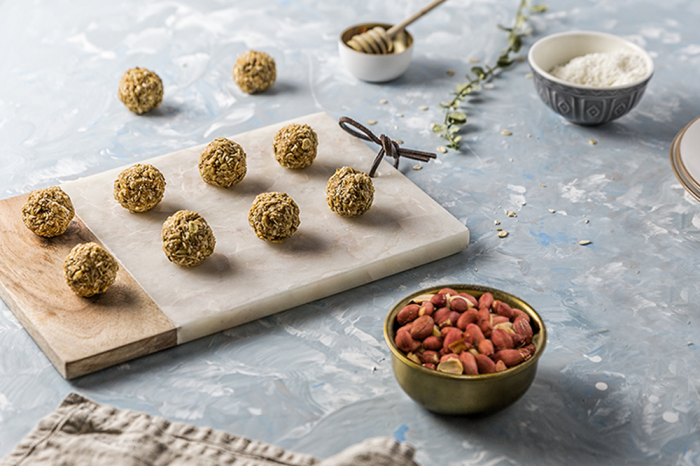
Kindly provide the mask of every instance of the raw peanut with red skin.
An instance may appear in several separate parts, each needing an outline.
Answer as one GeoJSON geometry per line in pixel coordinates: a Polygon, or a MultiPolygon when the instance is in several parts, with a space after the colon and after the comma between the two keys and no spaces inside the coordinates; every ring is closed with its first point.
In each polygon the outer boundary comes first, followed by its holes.
{"type": "Polygon", "coordinates": [[[412,327],[410,331],[411,337],[415,340],[421,341],[432,335],[434,324],[433,318],[425,314],[424,316],[418,317],[413,323],[412,327]]]}
{"type": "Polygon", "coordinates": [[[445,328],[440,328],[440,337],[444,339],[449,331],[451,331],[449,330],[455,327],[443,327],[445,328]]]}
{"type": "Polygon", "coordinates": [[[521,346],[526,344],[527,337],[520,335],[516,333],[512,333],[514,334],[509,334],[511,337],[513,341],[513,348],[517,348],[521,346]]]}
{"type": "Polygon", "coordinates": [[[494,327],[495,327],[500,324],[510,322],[510,321],[507,317],[498,315],[496,315],[492,317],[491,322],[493,326],[494,327]]]}
{"type": "Polygon", "coordinates": [[[485,338],[482,331],[477,325],[473,324],[469,324],[466,328],[466,332],[470,335],[473,345],[478,346],[481,341],[485,338]]]}
{"type": "Polygon", "coordinates": [[[474,309],[470,309],[463,313],[457,321],[456,326],[462,330],[465,330],[467,326],[471,323],[476,323],[478,319],[478,312],[474,309]]]}
{"type": "Polygon", "coordinates": [[[481,320],[477,323],[482,332],[485,338],[490,338],[491,336],[492,331],[493,327],[489,321],[487,320],[481,320]]]}
{"type": "Polygon", "coordinates": [[[467,350],[468,348],[467,344],[465,343],[464,339],[460,339],[450,344],[448,347],[451,352],[458,355],[467,350]]]}
{"type": "Polygon", "coordinates": [[[534,345],[530,344],[528,344],[528,345],[524,347],[519,349],[520,352],[523,356],[524,360],[526,360],[530,358],[535,353],[536,349],[534,345]]]}
{"type": "Polygon", "coordinates": [[[450,312],[451,312],[449,308],[445,307],[441,307],[434,312],[433,316],[432,316],[435,322],[439,325],[439,323],[443,321],[450,312]]]}
{"type": "Polygon", "coordinates": [[[475,356],[476,363],[480,374],[489,374],[495,372],[495,364],[493,360],[483,354],[479,354],[475,356]]]}
{"type": "Polygon", "coordinates": [[[453,353],[449,353],[442,356],[439,361],[441,363],[446,361],[450,359],[459,359],[459,356],[453,353]]]}
{"type": "Polygon", "coordinates": [[[454,327],[459,319],[460,315],[457,311],[451,311],[447,314],[447,318],[439,325],[444,326],[450,326],[454,327]]]}
{"type": "Polygon", "coordinates": [[[443,338],[432,335],[428,337],[423,341],[423,346],[428,350],[437,351],[443,347],[443,338]]]}
{"type": "Polygon", "coordinates": [[[404,331],[409,333],[410,335],[410,330],[412,326],[412,323],[408,323],[408,324],[402,326],[398,328],[397,333],[400,332],[404,331]]]}
{"type": "Polygon", "coordinates": [[[406,353],[413,351],[414,345],[416,343],[408,332],[397,332],[395,339],[396,346],[402,351],[406,353]]]}
{"type": "Polygon", "coordinates": [[[416,304],[409,304],[400,310],[397,316],[397,320],[401,325],[405,324],[414,320],[418,317],[418,313],[420,309],[420,306],[416,304]]]}
{"type": "Polygon", "coordinates": [[[472,303],[472,307],[477,307],[478,309],[478,301],[475,297],[470,294],[462,292],[457,295],[465,298],[471,302],[472,303]]]}
{"type": "Polygon", "coordinates": [[[439,357],[437,352],[435,351],[424,351],[419,357],[424,364],[430,363],[434,364],[438,364],[440,361],[440,357],[439,357]]]}
{"type": "Polygon", "coordinates": [[[448,354],[453,354],[448,350],[450,349],[442,347],[438,352],[438,354],[441,358],[442,357],[448,354]]]}
{"type": "Polygon", "coordinates": [[[478,345],[478,349],[479,353],[484,355],[489,356],[494,353],[494,347],[491,341],[487,339],[483,339],[478,345]]]}
{"type": "Polygon", "coordinates": [[[528,314],[521,310],[513,308],[512,310],[513,312],[514,318],[521,317],[529,323],[531,322],[530,317],[528,314]]]}
{"type": "Polygon", "coordinates": [[[529,339],[531,339],[533,335],[533,331],[529,323],[521,317],[516,317],[513,323],[513,328],[515,332],[529,339]]]}
{"type": "Polygon", "coordinates": [[[413,341],[413,345],[411,351],[411,352],[415,352],[422,348],[422,344],[420,341],[414,340],[413,341]]]}
{"type": "Polygon", "coordinates": [[[478,368],[475,357],[468,351],[460,353],[459,358],[462,363],[464,374],[471,375],[476,375],[479,373],[478,368]]]}
{"type": "Polygon", "coordinates": [[[498,306],[494,309],[497,314],[506,317],[510,320],[513,316],[513,311],[511,307],[506,303],[502,302],[499,302],[498,306]]]}
{"type": "Polygon", "coordinates": [[[462,332],[458,329],[450,326],[450,329],[445,335],[443,343],[443,349],[449,350],[450,345],[455,342],[462,339],[462,332]]]}
{"type": "Polygon", "coordinates": [[[519,350],[511,349],[504,349],[506,350],[501,350],[493,354],[491,357],[494,361],[503,361],[507,367],[512,367],[523,362],[524,358],[519,350]]]}
{"type": "Polygon", "coordinates": [[[473,304],[466,298],[457,294],[456,296],[451,296],[448,301],[450,309],[457,312],[461,313],[473,307],[473,304]]]}
{"type": "Polygon", "coordinates": [[[446,306],[447,302],[447,300],[446,295],[437,293],[439,294],[432,295],[434,296],[430,300],[430,302],[437,308],[441,308],[446,306]]]}
{"type": "Polygon", "coordinates": [[[504,349],[512,349],[514,346],[512,338],[508,332],[502,329],[493,329],[491,337],[491,341],[493,344],[495,350],[498,351],[504,349]]]}
{"type": "Polygon", "coordinates": [[[429,369],[436,370],[436,365],[431,363],[425,363],[421,365],[429,369]]]}
{"type": "Polygon", "coordinates": [[[485,292],[487,293],[482,294],[479,299],[478,302],[478,306],[479,308],[483,308],[490,309],[494,301],[494,297],[493,296],[490,292],[485,292]]]}
{"type": "Polygon", "coordinates": [[[503,361],[501,360],[500,360],[496,363],[495,368],[496,372],[501,372],[507,369],[507,367],[503,361]]]}
{"type": "Polygon", "coordinates": [[[421,316],[426,315],[430,316],[433,314],[434,310],[434,305],[430,301],[426,301],[421,304],[418,314],[421,316]]]}
{"type": "Polygon", "coordinates": [[[491,315],[488,309],[484,308],[480,308],[477,313],[478,319],[478,321],[483,320],[485,320],[490,321],[491,317],[491,315]]]}
{"type": "Polygon", "coordinates": [[[453,296],[457,294],[458,293],[454,290],[450,288],[444,288],[439,291],[438,290],[438,294],[453,296]]]}

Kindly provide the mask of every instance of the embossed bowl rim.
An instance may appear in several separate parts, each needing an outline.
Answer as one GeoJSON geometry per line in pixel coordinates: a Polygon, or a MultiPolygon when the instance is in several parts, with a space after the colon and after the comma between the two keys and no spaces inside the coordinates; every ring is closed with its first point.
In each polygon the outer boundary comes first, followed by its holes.
{"type": "Polygon", "coordinates": [[[561,85],[579,89],[602,90],[619,90],[633,87],[649,80],[654,71],[654,63],[649,53],[641,47],[626,39],[612,34],[593,31],[571,31],[549,35],[539,40],[532,45],[528,53],[528,61],[533,70],[545,78],[561,85]],[[628,50],[638,54],[644,58],[647,63],[647,73],[637,81],[625,85],[598,87],[573,83],[555,77],[547,71],[558,65],[566,64],[573,58],[591,53],[607,53],[628,50]]]}

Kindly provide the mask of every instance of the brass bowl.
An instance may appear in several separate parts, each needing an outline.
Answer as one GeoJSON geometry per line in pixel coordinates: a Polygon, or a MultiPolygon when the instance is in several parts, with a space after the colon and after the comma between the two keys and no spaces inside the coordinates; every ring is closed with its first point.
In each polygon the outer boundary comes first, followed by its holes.
{"type": "Polygon", "coordinates": [[[384,329],[384,336],[392,354],[392,366],[396,380],[409,397],[429,410],[441,414],[460,415],[493,413],[507,407],[522,397],[531,385],[535,377],[538,361],[545,349],[547,338],[544,322],[531,306],[519,298],[497,289],[477,285],[453,284],[424,289],[413,293],[404,298],[393,307],[386,318],[384,329]],[[468,375],[453,375],[426,368],[411,361],[397,348],[394,340],[396,328],[396,317],[399,311],[419,295],[437,292],[444,288],[451,288],[458,292],[466,292],[478,298],[486,292],[491,292],[495,298],[527,313],[531,319],[531,324],[534,334],[532,342],[536,348],[534,355],[525,362],[501,372],[490,374],[468,375]]]}

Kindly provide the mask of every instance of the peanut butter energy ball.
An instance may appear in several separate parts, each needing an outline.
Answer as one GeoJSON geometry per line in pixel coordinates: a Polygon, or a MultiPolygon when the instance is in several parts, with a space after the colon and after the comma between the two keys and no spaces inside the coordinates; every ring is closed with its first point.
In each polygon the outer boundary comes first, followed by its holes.
{"type": "Polygon", "coordinates": [[[63,268],[67,285],[80,297],[88,297],[104,292],[115,282],[119,266],[114,257],[105,249],[94,242],[77,244],[70,252],[64,261],[63,268]]]}
{"type": "Polygon", "coordinates": [[[285,193],[271,192],[259,194],[256,198],[250,210],[248,220],[250,225],[254,230],[257,237],[264,240],[274,242],[280,242],[294,234],[300,224],[299,213],[299,208],[292,198],[285,193]]]}
{"type": "Polygon", "coordinates": [[[331,210],[337,214],[344,217],[355,217],[363,214],[370,209],[373,201],[374,193],[374,188],[371,178],[367,175],[350,167],[344,167],[336,170],[327,183],[326,192],[326,197],[327,203],[331,210]]]}
{"type": "Polygon", "coordinates": [[[151,165],[145,164],[136,164],[121,172],[114,184],[114,198],[125,208],[132,212],[144,212],[153,208],[162,200],[166,185],[165,178],[159,170],[151,165]]]}
{"type": "Polygon", "coordinates": [[[206,183],[225,188],[228,188],[240,182],[245,176],[247,171],[246,154],[240,145],[225,138],[217,138],[207,145],[207,147],[200,153],[198,165],[200,174],[202,178],[206,183]]]}
{"type": "Polygon", "coordinates": [[[22,209],[23,221],[27,228],[39,236],[48,237],[54,237],[60,235],[65,232],[75,215],[75,211],[70,198],[59,186],[54,186],[49,188],[32,191],[22,209]]]}
{"type": "Polygon", "coordinates": [[[198,265],[213,253],[216,242],[212,231],[204,218],[194,211],[180,210],[171,216],[164,222],[162,230],[162,248],[169,260],[177,265],[189,267],[198,265]]]}
{"type": "Polygon", "coordinates": [[[137,68],[129,69],[121,78],[119,84],[118,97],[130,111],[139,115],[152,110],[159,106],[162,101],[163,95],[163,85],[159,76],[155,73],[144,68],[137,68]]]}
{"type": "Polygon", "coordinates": [[[251,94],[262,92],[266,90],[272,86],[276,79],[276,68],[274,60],[266,53],[250,50],[239,56],[235,63],[233,70],[233,78],[237,85],[245,92],[251,94]]]}
{"type": "Polygon", "coordinates": [[[293,169],[301,169],[310,166],[316,157],[317,153],[318,139],[316,134],[312,128],[308,125],[290,124],[280,129],[273,138],[273,149],[275,158],[282,167],[293,169]]]}

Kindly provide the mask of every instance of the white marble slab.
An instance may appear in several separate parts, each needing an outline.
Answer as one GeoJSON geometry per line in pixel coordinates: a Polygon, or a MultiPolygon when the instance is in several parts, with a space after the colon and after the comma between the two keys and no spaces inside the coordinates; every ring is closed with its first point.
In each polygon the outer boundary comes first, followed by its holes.
{"type": "Polygon", "coordinates": [[[202,145],[143,161],[155,166],[164,174],[167,184],[163,201],[152,211],[132,215],[112,198],[113,182],[124,167],[70,182],[63,186],[72,198],[77,214],[120,261],[178,328],[178,343],[182,343],[363,284],[461,251],[469,245],[469,230],[386,161],[382,163],[374,180],[375,200],[372,209],[362,217],[353,219],[341,218],[328,209],[325,199],[325,184],[335,169],[347,165],[367,172],[376,153],[361,141],[345,133],[328,114],[319,113],[292,120],[310,125],[319,135],[318,157],[311,167],[298,171],[281,168],[272,156],[272,139],[275,132],[290,121],[229,137],[245,149],[248,159],[248,174],[240,184],[227,190],[205,184],[199,176],[197,161],[202,145]],[[213,229],[217,242],[214,254],[197,268],[182,268],[170,263],[161,249],[160,233],[163,221],[180,208],[201,213],[213,229]],[[268,191],[288,192],[300,207],[301,225],[294,236],[279,244],[268,243],[257,238],[246,220],[255,195],[268,191]]]}

